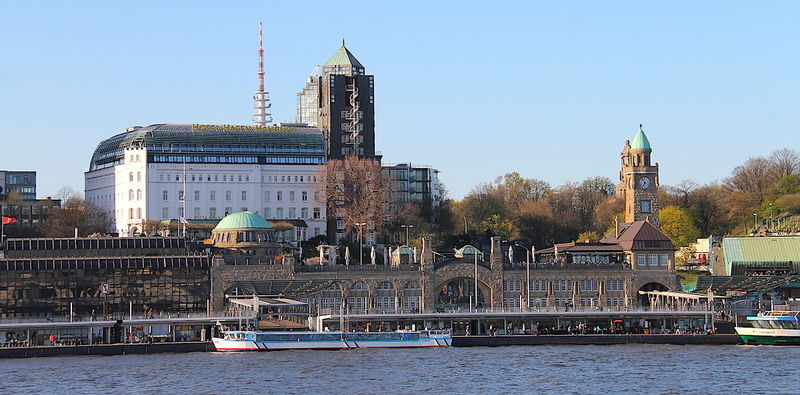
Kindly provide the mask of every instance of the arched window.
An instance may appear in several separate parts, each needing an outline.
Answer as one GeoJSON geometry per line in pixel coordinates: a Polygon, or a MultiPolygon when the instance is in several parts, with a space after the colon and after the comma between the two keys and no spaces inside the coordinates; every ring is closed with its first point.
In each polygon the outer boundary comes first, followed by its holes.
{"type": "Polygon", "coordinates": [[[137,181],[141,181],[141,172],[137,172],[137,181]]]}
{"type": "Polygon", "coordinates": [[[142,190],[140,189],[138,189],[136,194],[137,196],[137,201],[141,200],[142,198],[142,190]]]}
{"type": "Polygon", "coordinates": [[[405,285],[404,289],[407,290],[417,290],[421,289],[419,282],[412,280],[413,281],[408,281],[405,285]]]}
{"type": "Polygon", "coordinates": [[[129,208],[129,219],[133,219],[134,214],[134,210],[133,208],[129,208]]]}
{"type": "Polygon", "coordinates": [[[358,281],[354,283],[349,287],[350,291],[363,291],[367,290],[367,288],[366,284],[360,281],[358,281]]]}
{"type": "Polygon", "coordinates": [[[130,172],[129,175],[129,181],[132,182],[134,181],[134,177],[133,172],[130,172]]]}
{"type": "Polygon", "coordinates": [[[134,192],[131,188],[129,191],[129,201],[135,200],[134,199],[134,192]]]}
{"type": "Polygon", "coordinates": [[[389,281],[384,281],[380,283],[379,283],[376,289],[379,290],[394,290],[394,288],[393,284],[389,281]]]}
{"type": "Polygon", "coordinates": [[[136,217],[137,219],[141,219],[142,217],[142,213],[141,208],[137,208],[136,211],[136,217]]]}

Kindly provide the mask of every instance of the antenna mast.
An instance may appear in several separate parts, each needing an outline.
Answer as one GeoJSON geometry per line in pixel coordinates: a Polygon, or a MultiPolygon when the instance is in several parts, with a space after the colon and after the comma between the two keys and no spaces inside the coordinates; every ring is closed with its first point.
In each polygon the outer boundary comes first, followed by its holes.
{"type": "Polygon", "coordinates": [[[264,78],[263,45],[262,22],[259,22],[259,47],[258,52],[259,66],[257,75],[259,84],[258,89],[253,95],[255,112],[252,120],[254,124],[261,126],[266,126],[267,124],[272,122],[272,117],[269,111],[271,107],[269,96],[269,92],[265,90],[264,78]]]}

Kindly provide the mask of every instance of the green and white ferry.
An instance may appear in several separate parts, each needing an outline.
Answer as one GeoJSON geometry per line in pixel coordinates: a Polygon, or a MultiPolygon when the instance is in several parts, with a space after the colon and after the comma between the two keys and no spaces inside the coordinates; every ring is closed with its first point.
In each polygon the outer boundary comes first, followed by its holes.
{"type": "Polygon", "coordinates": [[[800,345],[800,311],[769,311],[764,313],[760,313],[756,316],[747,317],[747,322],[753,325],[751,327],[739,326],[735,328],[737,333],[745,344],[768,345],[800,345]]]}

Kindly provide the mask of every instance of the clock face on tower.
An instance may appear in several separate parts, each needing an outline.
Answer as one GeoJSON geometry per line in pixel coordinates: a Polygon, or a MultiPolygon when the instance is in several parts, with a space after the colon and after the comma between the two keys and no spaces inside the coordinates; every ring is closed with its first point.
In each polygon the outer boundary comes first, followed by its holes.
{"type": "Polygon", "coordinates": [[[639,186],[644,189],[648,189],[651,185],[651,181],[649,177],[643,177],[639,179],[639,186]]]}

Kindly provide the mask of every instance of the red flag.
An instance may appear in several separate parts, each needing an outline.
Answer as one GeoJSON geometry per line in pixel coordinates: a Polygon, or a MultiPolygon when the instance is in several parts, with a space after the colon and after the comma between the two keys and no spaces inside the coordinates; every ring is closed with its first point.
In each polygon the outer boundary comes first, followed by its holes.
{"type": "Polygon", "coordinates": [[[4,226],[5,225],[12,224],[17,222],[17,219],[12,217],[4,217],[6,216],[2,217],[4,226]]]}

